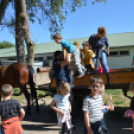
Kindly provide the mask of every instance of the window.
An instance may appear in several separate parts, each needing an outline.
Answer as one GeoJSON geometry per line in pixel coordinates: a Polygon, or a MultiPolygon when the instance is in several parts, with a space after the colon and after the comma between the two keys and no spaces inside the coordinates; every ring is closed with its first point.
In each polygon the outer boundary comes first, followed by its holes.
{"type": "Polygon", "coordinates": [[[54,57],[49,57],[51,56],[47,57],[48,60],[52,60],[53,58],[54,57]]]}
{"type": "Polygon", "coordinates": [[[112,51],[114,52],[110,52],[110,56],[118,56],[118,51],[112,51]]]}
{"type": "Polygon", "coordinates": [[[38,61],[43,61],[43,57],[38,57],[38,61]]]}
{"type": "Polygon", "coordinates": [[[36,61],[39,59],[36,57],[33,59],[36,61]]]}
{"type": "Polygon", "coordinates": [[[129,55],[129,51],[120,51],[120,56],[129,55]]]}
{"type": "Polygon", "coordinates": [[[129,55],[129,51],[114,51],[110,52],[110,54],[111,57],[114,56],[118,57],[123,56],[128,56],[129,55]]]}

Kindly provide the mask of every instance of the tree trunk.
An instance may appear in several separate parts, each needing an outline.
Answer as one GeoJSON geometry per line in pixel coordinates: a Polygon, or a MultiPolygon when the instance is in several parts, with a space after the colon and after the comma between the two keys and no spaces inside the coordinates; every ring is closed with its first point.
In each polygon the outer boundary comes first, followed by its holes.
{"type": "Polygon", "coordinates": [[[26,4],[25,0],[20,0],[19,3],[20,4],[21,16],[23,16],[24,21],[23,25],[25,30],[25,40],[27,47],[27,63],[31,65],[33,65],[34,57],[34,44],[31,39],[30,34],[28,23],[27,13],[26,8],[26,4]]]}
{"type": "Polygon", "coordinates": [[[10,0],[1,0],[0,7],[0,24],[2,20],[2,19],[5,14],[6,8],[8,4],[8,1],[10,0]]]}
{"type": "Polygon", "coordinates": [[[15,28],[16,34],[16,38],[15,36],[16,40],[16,49],[18,62],[26,62],[25,57],[25,53],[24,38],[24,32],[22,28],[22,24],[20,18],[20,13],[19,0],[15,0],[15,4],[16,18],[16,28],[15,26],[16,30],[15,28]]]}

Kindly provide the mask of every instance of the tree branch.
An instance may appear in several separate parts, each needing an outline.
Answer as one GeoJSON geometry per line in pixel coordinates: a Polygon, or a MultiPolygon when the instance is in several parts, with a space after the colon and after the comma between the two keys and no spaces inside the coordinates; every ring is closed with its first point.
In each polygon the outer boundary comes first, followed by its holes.
{"type": "Polygon", "coordinates": [[[1,0],[0,7],[0,22],[1,22],[4,15],[7,7],[8,5],[9,0],[1,0]]]}

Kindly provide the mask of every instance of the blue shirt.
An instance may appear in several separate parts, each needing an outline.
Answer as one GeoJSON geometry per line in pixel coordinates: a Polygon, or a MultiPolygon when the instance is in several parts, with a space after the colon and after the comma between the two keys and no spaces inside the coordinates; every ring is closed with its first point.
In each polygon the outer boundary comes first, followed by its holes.
{"type": "Polygon", "coordinates": [[[69,66],[67,65],[61,68],[60,64],[61,64],[62,61],[58,60],[54,60],[53,63],[53,70],[55,75],[57,87],[58,87],[61,81],[68,82],[70,85],[72,89],[74,86],[73,81],[73,77],[70,70],[69,66]]]}
{"type": "Polygon", "coordinates": [[[76,48],[70,41],[66,40],[62,40],[61,43],[62,47],[65,48],[69,48],[70,53],[73,53],[75,48],[76,48]]]}
{"type": "Polygon", "coordinates": [[[91,45],[93,49],[94,50],[98,50],[103,49],[107,46],[108,47],[109,46],[108,39],[105,35],[103,38],[98,38],[100,37],[95,36],[95,34],[94,34],[90,36],[88,41],[89,43],[89,45],[91,45]]]}
{"type": "Polygon", "coordinates": [[[58,94],[56,94],[53,99],[54,100],[56,101],[56,107],[59,109],[65,110],[65,111],[69,110],[69,102],[68,104],[70,94],[65,95],[65,96],[58,94]]]}

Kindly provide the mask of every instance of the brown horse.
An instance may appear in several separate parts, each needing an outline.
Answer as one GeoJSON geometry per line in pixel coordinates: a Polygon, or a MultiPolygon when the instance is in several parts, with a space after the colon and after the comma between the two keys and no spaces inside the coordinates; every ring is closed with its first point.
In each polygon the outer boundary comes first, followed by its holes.
{"type": "Polygon", "coordinates": [[[19,87],[21,91],[22,92],[23,92],[27,101],[27,113],[30,114],[31,107],[30,100],[30,95],[27,90],[26,85],[27,84],[31,85],[30,86],[31,92],[32,97],[36,99],[36,111],[39,112],[39,109],[37,97],[37,93],[34,87],[33,76],[34,71],[32,67],[33,66],[28,65],[25,63],[20,63],[16,62],[18,63],[14,63],[6,67],[1,67],[0,70],[0,88],[1,88],[3,84],[10,84],[14,87],[12,88],[17,88],[19,87]]]}

